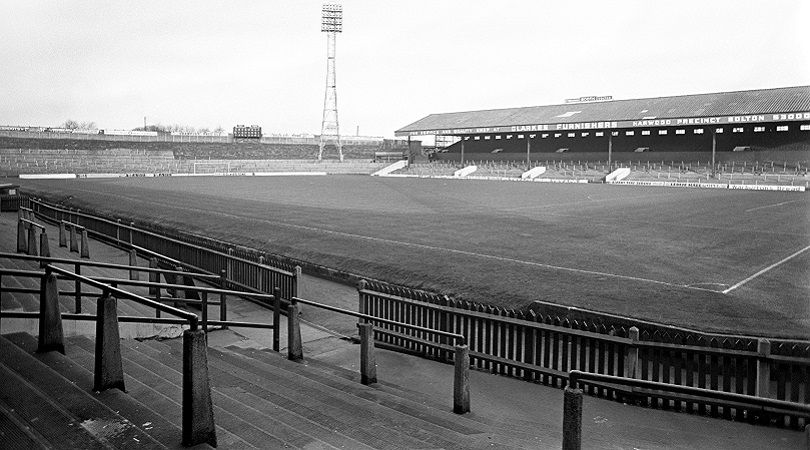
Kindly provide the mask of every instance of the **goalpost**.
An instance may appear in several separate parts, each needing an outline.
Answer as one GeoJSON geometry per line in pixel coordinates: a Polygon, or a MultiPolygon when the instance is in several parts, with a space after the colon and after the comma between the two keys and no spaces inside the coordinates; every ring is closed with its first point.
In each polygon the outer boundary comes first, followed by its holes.
{"type": "Polygon", "coordinates": [[[193,174],[230,174],[230,162],[216,161],[203,161],[199,162],[195,161],[193,164],[192,171],[193,174]]]}

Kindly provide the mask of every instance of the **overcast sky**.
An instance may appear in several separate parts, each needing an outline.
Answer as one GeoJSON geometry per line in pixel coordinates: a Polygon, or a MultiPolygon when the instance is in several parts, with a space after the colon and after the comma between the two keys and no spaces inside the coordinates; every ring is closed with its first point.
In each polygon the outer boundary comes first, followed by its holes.
{"type": "MultiPolygon", "coordinates": [[[[344,32],[337,37],[337,90],[341,134],[384,136],[431,113],[555,104],[573,96],[608,95],[622,99],[805,85],[810,84],[810,1],[710,1],[441,1],[346,1],[344,5],[344,32]]],[[[326,74],[326,35],[320,32],[321,1],[10,1],[0,1],[0,124],[56,126],[68,119],[96,122],[101,128],[131,129],[146,122],[229,129],[236,124],[260,124],[266,133],[320,133],[326,74]]]]}

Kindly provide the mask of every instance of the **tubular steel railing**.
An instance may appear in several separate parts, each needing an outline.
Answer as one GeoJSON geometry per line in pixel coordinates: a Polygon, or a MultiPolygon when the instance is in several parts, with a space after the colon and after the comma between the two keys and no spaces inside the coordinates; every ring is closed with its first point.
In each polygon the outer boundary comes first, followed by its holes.
{"type": "Polygon", "coordinates": [[[100,289],[105,293],[113,294],[134,301],[138,303],[176,316],[188,321],[191,330],[196,330],[199,325],[199,317],[194,313],[186,311],[140,296],[91,278],[74,273],[62,268],[55,266],[49,264],[46,268],[46,276],[49,271],[59,274],[63,276],[100,289]]]}
{"type": "MultiPolygon", "coordinates": [[[[364,384],[376,382],[376,369],[374,354],[374,328],[370,321],[450,339],[455,343],[454,412],[465,413],[469,411],[469,352],[464,335],[377,317],[317,302],[299,297],[284,299],[279,288],[274,289],[273,294],[240,291],[218,287],[198,286],[187,284],[167,283],[110,277],[89,277],[80,274],[81,266],[87,266],[198,277],[204,280],[215,281],[221,278],[214,275],[136,266],[59,258],[50,258],[0,253],[0,258],[6,258],[48,262],[47,271],[76,281],[76,291],[60,293],[76,296],[80,305],[81,297],[98,297],[99,301],[112,294],[135,301],[156,310],[156,317],[120,316],[120,322],[137,322],[167,324],[181,324],[189,320],[191,330],[196,330],[199,323],[206,332],[209,325],[228,327],[264,328],[273,330],[273,351],[280,351],[279,323],[282,312],[282,303],[287,303],[285,310],[288,318],[288,359],[298,360],[303,358],[298,307],[299,303],[358,318],[361,341],[361,379],[364,384]],[[240,322],[227,320],[224,306],[228,295],[249,299],[273,306],[273,323],[240,322]],[[201,294],[201,300],[175,297],[161,297],[161,289],[180,291],[192,291],[201,294]],[[198,318],[196,314],[165,305],[162,300],[200,306],[202,318],[198,318]],[[155,300],[128,292],[118,286],[146,287],[155,290],[155,300]],[[208,309],[210,305],[221,305],[221,320],[208,320],[208,309]],[[97,288],[102,292],[81,292],[82,283],[97,288]],[[177,319],[159,317],[159,310],[181,317],[177,319]],[[75,266],[75,273],[52,264],[68,264],[75,266]],[[208,294],[219,295],[220,301],[208,301],[208,294]]],[[[76,313],[62,313],[61,318],[77,320],[99,320],[98,315],[82,314],[79,306],[76,313]]],[[[3,275],[41,277],[41,272],[0,269],[0,282],[3,275]]],[[[403,336],[408,340],[450,351],[450,347],[413,336],[403,336]]],[[[38,317],[39,313],[11,312],[2,312],[3,317],[30,318],[38,317]]],[[[36,293],[41,289],[25,288],[10,288],[7,292],[36,293]]]]}

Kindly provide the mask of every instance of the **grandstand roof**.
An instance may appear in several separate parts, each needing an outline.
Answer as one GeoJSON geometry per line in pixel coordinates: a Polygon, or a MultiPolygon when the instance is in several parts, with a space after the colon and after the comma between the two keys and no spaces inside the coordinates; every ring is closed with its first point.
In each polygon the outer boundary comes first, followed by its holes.
{"type": "Polygon", "coordinates": [[[396,136],[437,135],[453,135],[554,130],[696,125],[711,124],[728,124],[748,122],[775,122],[799,120],[810,120],[810,86],[780,88],[678,96],[582,103],[569,103],[553,105],[451,113],[432,114],[396,131],[396,136]]]}

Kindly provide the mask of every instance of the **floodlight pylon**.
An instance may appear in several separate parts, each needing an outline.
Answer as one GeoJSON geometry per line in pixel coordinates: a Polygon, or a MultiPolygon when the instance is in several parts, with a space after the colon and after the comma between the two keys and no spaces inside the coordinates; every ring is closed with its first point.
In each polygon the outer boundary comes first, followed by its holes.
{"type": "Polygon", "coordinates": [[[321,133],[320,135],[318,160],[322,160],[324,148],[330,144],[334,145],[337,149],[340,161],[343,161],[343,155],[339,129],[335,66],[336,34],[342,32],[342,4],[324,4],[322,11],[322,27],[321,31],[327,33],[327,72],[321,133]]]}

